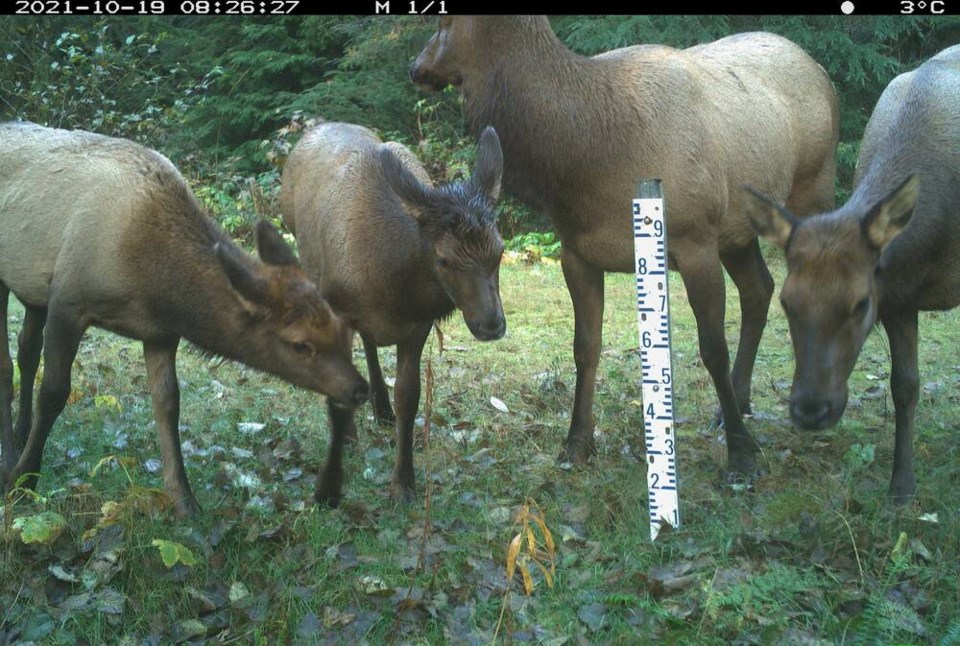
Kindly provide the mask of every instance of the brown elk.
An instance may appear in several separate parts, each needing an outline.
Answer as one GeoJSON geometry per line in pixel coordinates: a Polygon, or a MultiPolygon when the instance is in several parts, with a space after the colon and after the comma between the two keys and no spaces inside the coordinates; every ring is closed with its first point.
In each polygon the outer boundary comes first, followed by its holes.
{"type": "Polygon", "coordinates": [[[6,348],[0,354],[0,427],[6,487],[18,481],[20,475],[39,474],[44,444],[70,393],[72,364],[85,329],[93,325],[142,342],[150,392],[161,443],[164,485],[179,514],[187,515],[198,509],[185,472],[179,443],[179,389],[174,361],[181,337],[205,351],[252,366],[352,407],[367,397],[368,386],[351,362],[351,333],[299,267],[295,256],[273,227],[263,221],[256,227],[260,262],[239,250],[199,205],[176,168],[162,155],[132,142],[79,131],[67,131],[14,122],[0,124],[0,341],[7,342],[7,306],[10,291],[24,304],[26,310],[17,359],[22,380],[17,428],[12,428],[12,365],[6,348]],[[44,368],[34,413],[31,417],[31,399],[42,346],[44,368]]]}
{"type": "Polygon", "coordinates": [[[960,215],[960,45],[941,52],[914,71],[897,76],[881,95],[866,129],[856,169],[853,192],[847,203],[837,210],[800,221],[774,201],[750,189],[744,207],[759,234],[785,249],[788,271],[780,296],[789,323],[796,361],[789,409],[794,423],[802,429],[824,429],[834,426],[842,417],[848,399],[847,382],[868,333],[879,318],[889,338],[891,361],[891,391],[895,408],[895,451],[889,495],[896,504],[909,501],[917,491],[913,462],[914,419],[919,395],[918,354],[918,311],[951,309],[960,304],[960,229],[956,226],[960,215]]]}
{"type": "Polygon", "coordinates": [[[697,323],[701,356],[718,394],[726,434],[729,469],[742,474],[755,472],[757,448],[740,415],[749,412],[752,371],[774,284],[761,256],[756,237],[741,209],[740,185],[747,181],[764,187],[802,213],[832,208],[838,121],[837,96],[824,70],[791,41],[766,33],[744,33],[680,51],[666,46],[635,46],[584,58],[570,51],[555,36],[546,17],[441,17],[439,30],[424,47],[411,68],[411,77],[422,89],[437,90],[451,84],[459,86],[468,125],[474,131],[494,125],[504,146],[504,189],[549,215],[562,240],[562,267],[575,313],[574,350],[577,378],[570,429],[559,458],[582,463],[594,452],[594,392],[600,351],[605,271],[634,271],[630,205],[639,177],[661,177],[666,202],[669,263],[681,273],[697,323]],[[724,328],[724,268],[739,290],[742,321],[738,350],[731,374],[724,328]]]}
{"type": "MultiPolygon", "coordinates": [[[[420,396],[420,363],[423,347],[435,320],[444,318],[459,307],[472,334],[479,340],[495,340],[504,336],[506,325],[499,293],[499,265],[504,246],[495,222],[494,205],[500,190],[502,155],[496,132],[488,128],[479,139],[476,165],[469,181],[433,186],[424,168],[408,149],[394,142],[383,143],[369,129],[345,123],[324,123],[307,132],[292,151],[284,167],[280,203],[286,225],[295,232],[304,266],[334,308],[361,334],[368,366],[375,415],[382,423],[395,420],[398,446],[392,489],[395,496],[406,502],[416,497],[413,464],[413,427],[420,396]],[[397,369],[394,416],[377,356],[378,346],[397,345],[397,369]]],[[[331,444],[327,463],[318,482],[316,499],[335,507],[340,502],[342,482],[342,449],[345,442],[357,437],[351,410],[330,406],[331,444]]]]}

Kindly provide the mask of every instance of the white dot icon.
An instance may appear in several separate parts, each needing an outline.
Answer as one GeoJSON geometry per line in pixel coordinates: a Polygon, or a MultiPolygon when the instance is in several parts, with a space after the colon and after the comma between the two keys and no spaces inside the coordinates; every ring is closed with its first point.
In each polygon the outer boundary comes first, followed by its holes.
{"type": "Polygon", "coordinates": [[[854,3],[848,0],[841,4],[840,8],[843,14],[848,15],[852,14],[855,8],[854,3]]]}

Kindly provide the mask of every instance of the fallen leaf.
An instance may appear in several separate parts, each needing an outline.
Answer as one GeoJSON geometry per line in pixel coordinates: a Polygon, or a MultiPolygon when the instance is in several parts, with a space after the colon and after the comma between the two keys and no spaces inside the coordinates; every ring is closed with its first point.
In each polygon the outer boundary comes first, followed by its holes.
{"type": "Polygon", "coordinates": [[[27,544],[35,543],[46,544],[51,544],[58,538],[67,526],[67,520],[61,515],[55,512],[47,510],[33,516],[22,517],[14,519],[13,527],[20,532],[22,543],[27,544]]]}
{"type": "Polygon", "coordinates": [[[203,635],[207,634],[207,628],[199,619],[188,619],[177,623],[174,627],[173,632],[173,636],[178,644],[203,635]]]}
{"type": "Polygon", "coordinates": [[[104,588],[99,590],[84,592],[66,599],[59,607],[65,611],[95,611],[99,613],[118,615],[122,614],[126,600],[123,594],[111,588],[104,588]]]}
{"type": "Polygon", "coordinates": [[[606,622],[607,609],[604,604],[595,602],[580,607],[577,612],[578,617],[588,628],[592,632],[596,632],[603,628],[606,622]]]}
{"type": "Polygon", "coordinates": [[[196,565],[199,562],[190,549],[177,542],[160,539],[154,539],[151,544],[158,548],[163,562],[168,569],[179,563],[189,567],[196,565]]]}
{"type": "Polygon", "coordinates": [[[701,577],[692,573],[706,564],[704,558],[696,561],[682,561],[664,565],[651,567],[648,571],[641,576],[651,594],[656,597],[663,597],[673,595],[684,591],[696,584],[701,577]]]}
{"type": "Polygon", "coordinates": [[[322,627],[319,618],[312,612],[307,612],[298,624],[297,635],[299,638],[307,642],[315,638],[316,635],[322,627]]]}
{"type": "Polygon", "coordinates": [[[48,565],[48,571],[57,579],[61,581],[75,583],[80,582],[80,578],[77,576],[65,570],[64,566],[58,565],[48,565]]]}
{"type": "Polygon", "coordinates": [[[197,602],[196,611],[201,615],[210,613],[220,609],[227,605],[229,592],[223,584],[219,583],[213,583],[208,585],[202,590],[192,587],[187,587],[186,591],[189,596],[197,602]]]}
{"type": "Polygon", "coordinates": [[[358,584],[361,590],[368,595],[381,596],[393,596],[394,590],[388,587],[381,577],[368,575],[360,578],[358,584]]]}
{"type": "Polygon", "coordinates": [[[43,640],[50,635],[58,624],[45,611],[39,611],[38,614],[30,616],[24,624],[21,638],[26,641],[30,641],[34,642],[43,640]]]}
{"type": "Polygon", "coordinates": [[[229,599],[231,603],[235,603],[251,595],[250,592],[244,584],[240,582],[234,582],[231,586],[229,592],[229,599]]]}
{"type": "Polygon", "coordinates": [[[491,396],[489,400],[491,405],[496,409],[501,412],[506,413],[510,413],[509,409],[505,403],[501,400],[495,396],[491,396]]]}

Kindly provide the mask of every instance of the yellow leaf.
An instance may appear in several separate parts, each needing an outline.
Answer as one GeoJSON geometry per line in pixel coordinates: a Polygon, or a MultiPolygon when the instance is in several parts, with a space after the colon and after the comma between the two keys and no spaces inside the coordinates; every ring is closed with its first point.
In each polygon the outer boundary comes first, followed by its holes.
{"type": "Polygon", "coordinates": [[[526,595],[529,596],[532,594],[533,588],[533,583],[532,578],[528,569],[524,563],[519,563],[519,568],[523,578],[524,590],[526,595]]]}
{"type": "Polygon", "coordinates": [[[908,536],[906,532],[900,532],[898,539],[895,545],[892,550],[892,554],[896,555],[902,553],[907,545],[908,541],[908,536]]]}
{"type": "Polygon", "coordinates": [[[536,555],[537,551],[537,544],[535,535],[531,526],[527,524],[526,530],[528,549],[528,553],[531,555],[536,555]]]}
{"type": "Polygon", "coordinates": [[[544,577],[546,583],[549,588],[553,588],[553,576],[551,572],[547,570],[547,569],[542,563],[538,561],[533,561],[540,569],[544,577]]]}
{"type": "Polygon", "coordinates": [[[101,512],[102,516],[99,522],[100,525],[106,525],[116,523],[119,519],[121,515],[125,510],[125,506],[115,501],[106,501],[101,507],[101,512]]]}
{"type": "Polygon", "coordinates": [[[47,510],[33,516],[16,518],[13,522],[13,527],[20,531],[21,540],[25,544],[37,543],[49,545],[53,543],[67,527],[67,521],[61,514],[47,510]]]}
{"type": "Polygon", "coordinates": [[[512,540],[508,548],[507,561],[507,580],[511,581],[514,575],[517,562],[517,558],[519,554],[522,541],[522,534],[518,533],[512,540]]]}
{"type": "Polygon", "coordinates": [[[535,521],[540,529],[543,536],[547,551],[552,557],[555,553],[555,545],[551,533],[542,517],[537,517],[535,521]]]}
{"type": "Polygon", "coordinates": [[[167,568],[171,568],[178,563],[182,563],[186,566],[191,567],[197,564],[198,560],[188,548],[177,542],[158,539],[154,539],[151,544],[157,547],[161,555],[162,561],[167,568]]]}

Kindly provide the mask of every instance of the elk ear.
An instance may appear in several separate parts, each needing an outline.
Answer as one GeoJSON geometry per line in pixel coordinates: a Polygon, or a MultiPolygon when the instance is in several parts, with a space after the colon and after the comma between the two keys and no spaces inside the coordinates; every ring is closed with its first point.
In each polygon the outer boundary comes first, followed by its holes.
{"type": "Polygon", "coordinates": [[[501,189],[501,182],[503,167],[503,154],[498,136],[493,126],[489,126],[484,129],[478,143],[477,156],[471,181],[475,187],[491,200],[495,202],[499,197],[501,189]]]}
{"type": "Polygon", "coordinates": [[[380,151],[380,162],[383,175],[388,187],[401,202],[408,214],[419,222],[426,212],[430,199],[432,188],[423,184],[403,163],[396,153],[385,145],[380,151]]]}
{"type": "Polygon", "coordinates": [[[242,298],[246,307],[252,311],[259,305],[265,304],[269,299],[269,290],[267,281],[258,273],[244,253],[230,243],[217,242],[214,247],[214,251],[233,288],[242,298]]]}
{"type": "Polygon", "coordinates": [[[292,250],[276,229],[266,220],[258,220],[256,227],[256,242],[259,255],[264,263],[275,266],[290,266],[299,267],[299,263],[292,250]]]}
{"type": "Polygon", "coordinates": [[[874,205],[864,217],[861,223],[862,229],[869,243],[878,250],[882,250],[898,235],[902,232],[911,219],[919,193],[920,182],[918,175],[911,175],[889,194],[874,205]]]}
{"type": "Polygon", "coordinates": [[[743,185],[743,210],[757,234],[780,248],[785,248],[794,229],[798,222],[797,218],[785,208],[781,206],[767,196],[747,185],[743,185]]]}

